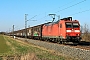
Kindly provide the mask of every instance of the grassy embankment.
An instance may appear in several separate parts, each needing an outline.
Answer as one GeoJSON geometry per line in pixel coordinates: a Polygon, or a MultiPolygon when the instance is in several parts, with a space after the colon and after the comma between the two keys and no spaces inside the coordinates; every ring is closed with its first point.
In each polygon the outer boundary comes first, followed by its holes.
{"type": "Polygon", "coordinates": [[[0,35],[0,56],[16,56],[14,55],[23,57],[22,60],[24,60],[25,56],[30,59],[33,57],[33,58],[38,58],[35,60],[39,59],[46,60],[67,60],[65,58],[58,55],[56,55],[47,51],[47,50],[41,48],[31,44],[29,44],[25,42],[24,42],[14,39],[11,38],[6,36],[0,35]],[[30,57],[31,55],[32,57],[30,57]]]}
{"type": "Polygon", "coordinates": [[[4,53],[7,53],[10,49],[11,48],[7,45],[5,40],[3,36],[1,34],[0,36],[0,55],[4,53]]]}

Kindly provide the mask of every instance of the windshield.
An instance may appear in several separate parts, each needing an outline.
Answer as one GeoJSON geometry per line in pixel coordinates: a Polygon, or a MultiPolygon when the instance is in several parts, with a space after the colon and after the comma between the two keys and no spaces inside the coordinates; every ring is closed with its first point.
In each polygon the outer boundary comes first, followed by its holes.
{"type": "Polygon", "coordinates": [[[66,28],[72,28],[72,23],[66,23],[66,28]]]}
{"type": "Polygon", "coordinates": [[[78,28],[79,26],[79,24],[77,23],[73,23],[73,28],[78,28]]]}
{"type": "Polygon", "coordinates": [[[71,22],[67,22],[66,24],[66,28],[78,28],[79,26],[79,24],[74,22],[73,23],[71,22]]]}

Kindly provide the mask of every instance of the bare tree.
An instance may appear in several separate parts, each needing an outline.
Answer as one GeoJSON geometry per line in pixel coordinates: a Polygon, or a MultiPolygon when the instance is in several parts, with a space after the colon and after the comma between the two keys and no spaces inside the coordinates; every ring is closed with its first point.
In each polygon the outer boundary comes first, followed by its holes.
{"type": "Polygon", "coordinates": [[[88,25],[87,24],[83,24],[85,25],[81,27],[82,36],[82,40],[87,41],[89,41],[90,43],[90,30],[88,25]]]}

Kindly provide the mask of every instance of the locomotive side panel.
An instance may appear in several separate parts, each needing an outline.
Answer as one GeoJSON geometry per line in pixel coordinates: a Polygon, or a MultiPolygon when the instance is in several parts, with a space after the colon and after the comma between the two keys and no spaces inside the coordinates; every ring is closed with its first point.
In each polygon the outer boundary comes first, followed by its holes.
{"type": "Polygon", "coordinates": [[[59,28],[58,24],[54,24],[51,29],[52,29],[52,35],[55,39],[56,38],[59,36],[59,30],[58,32],[59,28]]]}
{"type": "Polygon", "coordinates": [[[51,38],[55,38],[58,37],[59,33],[58,35],[58,26],[59,28],[58,23],[54,24],[50,23],[51,24],[43,25],[42,34],[43,37],[51,38]]]}
{"type": "Polygon", "coordinates": [[[60,25],[59,28],[59,35],[61,39],[65,39],[66,33],[65,21],[60,21],[59,24],[60,25]]]}

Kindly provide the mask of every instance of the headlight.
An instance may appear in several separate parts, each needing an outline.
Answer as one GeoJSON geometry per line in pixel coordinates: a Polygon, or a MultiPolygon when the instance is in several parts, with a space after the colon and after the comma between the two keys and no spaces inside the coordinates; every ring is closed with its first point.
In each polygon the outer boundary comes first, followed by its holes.
{"type": "Polygon", "coordinates": [[[78,36],[80,36],[80,34],[75,34],[78,36]]]}
{"type": "Polygon", "coordinates": [[[80,36],[80,34],[77,35],[80,36]]]}

